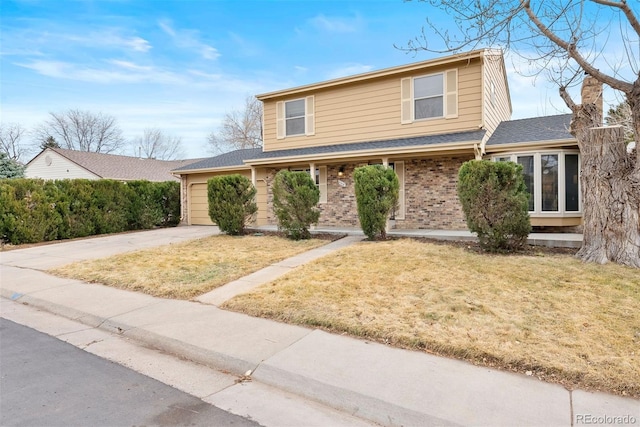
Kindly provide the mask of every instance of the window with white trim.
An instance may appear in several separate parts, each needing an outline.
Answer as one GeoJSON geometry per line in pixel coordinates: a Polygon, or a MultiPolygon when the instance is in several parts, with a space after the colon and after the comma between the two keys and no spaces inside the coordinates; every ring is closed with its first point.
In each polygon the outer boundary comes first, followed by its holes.
{"type": "Polygon", "coordinates": [[[314,113],[315,108],[314,101],[314,95],[303,98],[285,101],[278,101],[276,104],[276,117],[277,125],[276,127],[277,139],[282,139],[288,137],[305,136],[314,135],[315,130],[314,113]]]}
{"type": "Polygon", "coordinates": [[[442,117],[444,116],[444,75],[441,73],[422,77],[414,78],[413,90],[414,102],[414,120],[442,117]]]}
{"type": "Polygon", "coordinates": [[[299,100],[287,101],[285,103],[285,122],[286,136],[301,135],[305,134],[305,99],[297,99],[299,100]]]}
{"type": "Polygon", "coordinates": [[[530,153],[521,153],[501,154],[493,157],[493,161],[510,161],[520,164],[523,168],[524,181],[530,196],[529,201],[529,213],[545,215],[581,213],[580,165],[578,151],[560,151],[549,151],[530,153]]]}
{"type": "Polygon", "coordinates": [[[452,69],[437,73],[414,77],[401,78],[401,124],[407,124],[422,120],[443,118],[448,119],[458,117],[458,69],[452,69]]]}

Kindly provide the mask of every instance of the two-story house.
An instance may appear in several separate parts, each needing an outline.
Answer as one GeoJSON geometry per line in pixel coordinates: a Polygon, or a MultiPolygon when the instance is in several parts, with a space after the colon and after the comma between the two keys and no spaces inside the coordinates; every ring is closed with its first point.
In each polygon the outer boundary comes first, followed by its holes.
{"type": "MultiPolygon", "coordinates": [[[[545,210],[552,190],[537,194],[546,183],[544,166],[556,155],[558,166],[564,168],[574,160],[561,150],[577,145],[568,133],[562,115],[560,121],[538,118],[533,125],[544,128],[550,124],[561,128],[538,135],[530,122],[508,122],[512,111],[503,57],[499,51],[477,50],[470,52],[258,95],[264,106],[263,128],[264,144],[262,149],[237,150],[174,170],[181,177],[183,201],[183,221],[188,224],[212,224],[208,216],[206,181],[213,176],[238,172],[251,179],[257,189],[257,225],[276,224],[273,212],[271,184],[279,169],[302,170],[309,172],[320,189],[320,226],[358,227],[353,175],[355,167],[368,164],[381,164],[393,168],[399,177],[400,187],[399,207],[392,217],[392,227],[399,229],[466,229],[456,190],[458,169],[466,161],[486,155],[498,160],[515,160],[529,167],[533,214],[537,208],[542,217],[564,214],[558,211],[549,215],[545,210]],[[548,146],[556,151],[545,156],[539,153],[548,146]],[[493,144],[491,137],[497,129],[498,137],[493,144]],[[518,139],[509,139],[514,132],[518,139]]],[[[567,208],[568,202],[556,203],[557,208],[567,208]]],[[[563,225],[561,221],[553,220],[547,225],[563,225]]],[[[556,185],[556,199],[560,198],[560,186],[556,185]]],[[[562,186],[568,185],[569,179],[562,178],[562,186]]],[[[543,220],[535,225],[546,225],[543,220]]]]}

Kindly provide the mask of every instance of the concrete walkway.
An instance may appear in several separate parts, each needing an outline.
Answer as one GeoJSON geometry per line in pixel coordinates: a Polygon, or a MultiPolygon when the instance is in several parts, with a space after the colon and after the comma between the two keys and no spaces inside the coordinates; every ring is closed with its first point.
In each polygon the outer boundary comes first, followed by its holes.
{"type": "MultiPolygon", "coordinates": [[[[475,234],[467,230],[440,230],[418,229],[409,229],[403,230],[397,229],[393,229],[388,232],[389,236],[406,237],[421,237],[438,240],[461,241],[476,241],[477,238],[475,234]]],[[[539,246],[573,248],[579,249],[582,245],[583,235],[579,233],[549,233],[533,232],[528,235],[527,243],[531,245],[539,246]]],[[[341,233],[347,234],[353,236],[364,236],[362,230],[358,228],[328,227],[317,227],[312,230],[316,232],[341,233]]],[[[259,230],[274,231],[278,228],[273,225],[255,227],[259,230]]]]}
{"type": "MultiPolygon", "coordinates": [[[[463,362],[422,353],[397,349],[374,343],[226,311],[208,303],[169,300],[48,275],[42,270],[67,263],[214,234],[218,231],[213,227],[180,227],[175,229],[158,230],[54,244],[0,253],[0,290],[3,297],[116,333],[169,353],[240,376],[251,370],[253,380],[317,401],[353,415],[385,425],[424,426],[435,425],[567,426],[578,425],[604,416],[602,424],[613,425],[620,417],[633,422],[619,425],[640,425],[640,401],[606,394],[567,390],[559,385],[544,383],[534,378],[472,365],[463,362]]],[[[263,270],[266,275],[242,279],[226,294],[221,291],[201,297],[201,301],[219,303],[228,297],[288,271],[306,260],[306,256],[298,256],[263,270]]],[[[354,242],[356,237],[314,250],[309,259],[354,242]]]]}

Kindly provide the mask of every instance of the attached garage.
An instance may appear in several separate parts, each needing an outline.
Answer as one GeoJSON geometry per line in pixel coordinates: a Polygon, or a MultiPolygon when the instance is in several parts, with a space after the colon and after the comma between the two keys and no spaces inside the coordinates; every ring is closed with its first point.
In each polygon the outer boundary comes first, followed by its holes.
{"type": "Polygon", "coordinates": [[[173,170],[173,175],[180,175],[181,185],[181,210],[182,222],[191,225],[215,225],[209,217],[208,210],[207,182],[211,177],[234,174],[240,174],[250,179],[252,178],[252,168],[244,164],[244,160],[259,157],[262,152],[261,148],[241,149],[210,158],[173,170]]]}

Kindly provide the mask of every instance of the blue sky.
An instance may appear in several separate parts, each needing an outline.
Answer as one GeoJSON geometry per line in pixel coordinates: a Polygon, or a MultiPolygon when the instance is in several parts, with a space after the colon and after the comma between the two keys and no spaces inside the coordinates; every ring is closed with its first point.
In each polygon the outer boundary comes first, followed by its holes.
{"type": "MultiPolygon", "coordinates": [[[[114,115],[128,140],[140,136],[145,128],[158,127],[169,134],[181,137],[188,157],[207,156],[206,138],[219,124],[225,113],[241,107],[246,96],[436,57],[426,52],[408,54],[394,48],[420,33],[426,15],[446,23],[447,17],[439,15],[422,3],[405,3],[400,0],[312,1],[83,0],[0,0],[1,28],[1,64],[0,111],[2,123],[17,122],[30,129],[48,118],[48,113],[75,108],[114,115]]],[[[567,112],[554,87],[540,78],[536,80],[508,73],[515,118],[567,112]]]]}

